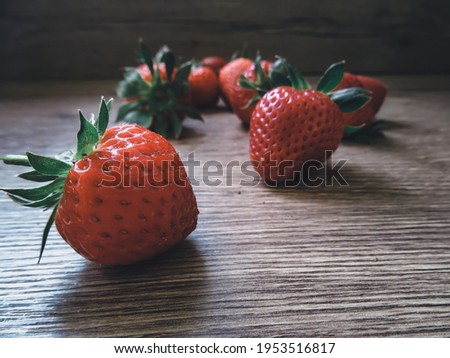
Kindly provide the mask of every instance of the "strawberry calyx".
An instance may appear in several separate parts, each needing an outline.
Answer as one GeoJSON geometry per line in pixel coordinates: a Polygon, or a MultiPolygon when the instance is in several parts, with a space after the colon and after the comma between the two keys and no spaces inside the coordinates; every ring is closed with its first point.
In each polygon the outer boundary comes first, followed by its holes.
{"type": "MultiPolygon", "coordinates": [[[[287,86],[302,90],[311,89],[311,85],[302,75],[299,70],[290,64],[283,57],[278,57],[271,67],[267,76],[260,66],[260,58],[255,60],[255,69],[258,77],[253,81],[241,75],[239,79],[239,85],[245,89],[255,90],[258,93],[248,102],[247,108],[260,100],[266,93],[275,88],[283,86],[287,86]]],[[[358,110],[369,102],[371,91],[356,87],[339,90],[335,90],[339,85],[343,79],[345,62],[341,61],[333,64],[327,69],[320,79],[316,87],[316,91],[321,92],[329,96],[332,101],[336,103],[342,112],[352,112],[358,110]]]]}
{"type": "Polygon", "coordinates": [[[248,79],[244,74],[240,74],[238,81],[240,86],[245,89],[249,90],[253,90],[257,92],[257,93],[247,104],[244,108],[245,109],[250,107],[261,99],[264,94],[274,88],[273,82],[269,76],[268,77],[262,67],[261,63],[262,59],[260,53],[258,52],[254,62],[256,78],[253,80],[248,79]]]}
{"type": "Polygon", "coordinates": [[[29,181],[46,184],[40,186],[28,188],[0,188],[0,190],[5,192],[12,200],[18,204],[26,207],[41,208],[45,211],[51,209],[52,211],[43,232],[38,263],[40,262],[46,243],[49,231],[54,222],[57,208],[63,194],[66,178],[74,163],[93,152],[103,135],[108,125],[112,102],[111,98],[107,103],[102,97],[97,117],[93,115],[87,120],[79,110],[80,128],[77,135],[77,144],[76,151],[68,150],[61,153],[55,156],[43,156],[30,152],[26,152],[25,155],[6,155],[0,158],[6,164],[27,167],[32,169],[17,176],[20,178],[29,181]]]}
{"type": "Polygon", "coordinates": [[[364,124],[359,126],[348,126],[348,125],[344,127],[344,139],[349,141],[356,142],[362,144],[371,144],[375,140],[384,137],[385,121],[380,119],[378,119],[367,125],[364,124]]]}
{"type": "Polygon", "coordinates": [[[168,137],[169,132],[173,132],[175,138],[179,138],[183,130],[182,121],[185,116],[203,121],[201,114],[185,100],[189,94],[188,78],[191,71],[192,62],[188,61],[180,65],[177,70],[175,54],[167,46],[163,46],[153,58],[148,48],[141,40],[138,56],[139,63],[147,66],[151,76],[150,81],[144,80],[136,67],[128,67],[124,69],[124,80],[118,83],[117,92],[118,96],[129,101],[120,106],[117,117],[117,121],[121,121],[138,124],[146,128],[150,128],[164,137],[168,137]],[[161,68],[166,72],[163,76],[161,68]]]}

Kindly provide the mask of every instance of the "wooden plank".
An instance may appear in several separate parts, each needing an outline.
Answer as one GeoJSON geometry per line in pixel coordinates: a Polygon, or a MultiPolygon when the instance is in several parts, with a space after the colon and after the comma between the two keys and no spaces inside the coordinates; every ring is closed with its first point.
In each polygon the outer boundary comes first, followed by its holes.
{"type": "MultiPolygon", "coordinates": [[[[36,265],[41,232],[47,213],[19,207],[0,195],[0,337],[190,337],[196,336],[235,337],[313,337],[448,337],[450,333],[450,223],[449,146],[449,91],[393,90],[379,116],[392,124],[385,137],[368,146],[344,143],[334,155],[335,160],[348,159],[341,173],[350,186],[321,186],[316,188],[272,189],[262,185],[242,187],[238,182],[249,179],[237,169],[217,177],[222,180],[231,179],[233,185],[207,186],[202,179],[202,170],[198,167],[194,176],[202,183],[194,187],[201,212],[197,230],[175,250],[153,261],[127,268],[105,268],[89,263],[75,253],[52,230],[42,263],[36,265]]],[[[0,100],[0,154],[16,153],[25,148],[40,153],[51,153],[73,145],[78,124],[76,110],[95,111],[98,103],[91,89],[108,88],[107,82],[88,82],[62,85],[56,94],[46,85],[35,84],[36,96],[21,97],[20,85],[16,85],[17,94],[0,100]]],[[[184,160],[192,150],[200,161],[216,160],[225,165],[232,160],[247,161],[247,133],[232,114],[220,109],[205,113],[205,124],[186,120],[187,134],[174,144],[184,160]]],[[[17,185],[18,168],[1,165],[0,182],[1,187],[17,185]]],[[[386,79],[391,88],[410,88],[408,80],[386,79]]]]}
{"type": "Polygon", "coordinates": [[[255,52],[259,48],[268,59],[277,54],[288,58],[306,73],[319,73],[332,62],[343,59],[347,60],[351,69],[360,72],[395,73],[450,73],[450,44],[447,25],[450,18],[449,2],[416,0],[386,1],[349,1],[344,5],[334,1],[284,1],[282,8],[276,1],[217,1],[197,0],[188,2],[177,0],[169,2],[157,1],[105,1],[65,3],[53,0],[43,0],[34,2],[5,0],[0,18],[0,54],[3,64],[0,68],[0,79],[55,78],[116,78],[120,76],[120,68],[134,63],[133,52],[138,38],[142,37],[155,48],[167,42],[179,55],[199,57],[215,54],[227,57],[246,41],[255,52]]]}

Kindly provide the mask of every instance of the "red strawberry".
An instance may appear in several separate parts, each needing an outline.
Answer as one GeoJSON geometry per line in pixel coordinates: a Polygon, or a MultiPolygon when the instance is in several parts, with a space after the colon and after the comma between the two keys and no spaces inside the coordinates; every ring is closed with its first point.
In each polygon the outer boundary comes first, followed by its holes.
{"type": "Polygon", "coordinates": [[[41,254],[50,228],[54,220],[57,228],[63,239],[81,255],[90,260],[105,265],[125,265],[145,260],[170,249],[185,238],[195,229],[198,213],[196,200],[182,163],[176,151],[170,143],[159,135],[135,124],[122,125],[107,129],[109,104],[102,101],[98,118],[88,122],[80,112],[81,126],[76,154],[57,158],[48,158],[29,153],[25,156],[7,156],[1,159],[7,164],[30,166],[34,169],[21,177],[36,181],[51,181],[48,185],[32,189],[3,189],[14,200],[23,205],[33,207],[54,208],[44,233],[41,254]]]}
{"type": "Polygon", "coordinates": [[[336,89],[338,90],[353,87],[363,88],[372,92],[372,98],[367,105],[356,111],[351,113],[344,113],[344,123],[351,126],[370,125],[375,118],[375,115],[379,110],[383,102],[386,95],[386,88],[380,81],[369,77],[356,75],[346,72],[340,85],[336,89]]]}
{"type": "MultiPolygon", "coordinates": [[[[256,105],[256,103],[249,105],[250,101],[259,93],[256,90],[243,88],[239,83],[239,81],[237,81],[232,91],[229,91],[228,98],[233,111],[242,122],[247,125],[250,123],[251,116],[254,109],[256,105]]],[[[245,78],[251,81],[258,83],[259,80],[257,70],[257,66],[260,66],[259,70],[264,72],[264,75],[267,76],[269,72],[272,62],[264,60],[260,61],[258,58],[255,64],[254,63],[246,69],[242,75],[245,78]]]]}
{"type": "Polygon", "coordinates": [[[303,164],[309,160],[315,160],[324,161],[326,151],[334,151],[341,142],[344,126],[341,112],[336,104],[325,94],[312,90],[300,90],[290,87],[282,86],[269,91],[258,103],[252,115],[250,131],[250,158],[259,164],[255,168],[267,182],[293,179],[293,172],[301,170],[303,164]],[[284,160],[287,165],[283,174],[280,165],[284,160]]]}
{"type": "Polygon", "coordinates": [[[201,62],[202,65],[210,68],[214,71],[217,76],[218,76],[221,69],[223,67],[227,64],[227,62],[224,58],[216,56],[210,56],[202,59],[201,62]]]}
{"type": "Polygon", "coordinates": [[[191,102],[196,108],[209,108],[213,107],[217,104],[219,97],[219,84],[218,77],[211,68],[204,66],[200,66],[192,69],[190,74],[188,78],[190,90],[191,102]]]}
{"type": "Polygon", "coordinates": [[[250,59],[246,58],[238,58],[233,60],[226,65],[220,70],[219,77],[219,82],[222,98],[227,105],[231,105],[230,104],[229,98],[235,90],[237,85],[238,80],[241,74],[243,74],[253,63],[250,59]]]}
{"type": "Polygon", "coordinates": [[[196,119],[202,119],[201,115],[190,104],[188,79],[191,69],[191,63],[184,63],[178,69],[176,65],[175,56],[165,45],[153,58],[145,45],[141,42],[140,55],[138,59],[144,63],[136,68],[126,68],[124,75],[124,80],[118,84],[117,93],[125,102],[119,109],[117,120],[141,125],[157,132],[165,137],[172,131],[176,139],[181,135],[183,127],[182,122],[186,116],[196,119]]]}
{"type": "Polygon", "coordinates": [[[312,160],[323,162],[337,148],[341,141],[344,133],[344,123],[341,111],[355,110],[368,101],[367,92],[361,89],[353,89],[328,93],[339,84],[343,74],[343,63],[335,64],[330,67],[319,82],[317,90],[311,90],[309,85],[297,71],[281,60],[282,67],[278,61],[271,73],[272,78],[290,82],[292,86],[279,86],[266,93],[258,103],[253,112],[250,125],[250,157],[257,171],[266,182],[273,182],[291,180],[295,178],[294,173],[302,171],[303,165],[312,160]],[[285,78],[283,71],[288,74],[285,78]]]}

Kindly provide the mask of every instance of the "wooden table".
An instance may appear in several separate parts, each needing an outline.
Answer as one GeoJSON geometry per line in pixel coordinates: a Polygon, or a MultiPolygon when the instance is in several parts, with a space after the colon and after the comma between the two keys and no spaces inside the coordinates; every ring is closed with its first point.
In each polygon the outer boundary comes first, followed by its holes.
{"type": "MultiPolygon", "coordinates": [[[[450,330],[450,80],[433,77],[384,77],[392,89],[380,115],[390,125],[383,138],[369,145],[343,143],[334,156],[335,160],[346,159],[347,163],[340,172],[350,185],[292,189],[240,186],[238,181],[249,178],[237,170],[210,179],[231,180],[232,185],[207,186],[203,181],[201,167],[194,172],[201,185],[194,187],[201,213],[196,231],[173,251],[153,261],[130,267],[104,268],[79,257],[52,229],[42,261],[37,265],[41,233],[48,213],[16,206],[2,193],[0,202],[0,337],[186,337],[203,336],[226,337],[420,337],[449,337],[450,330]]],[[[26,149],[45,154],[56,153],[74,145],[78,123],[76,110],[80,108],[86,113],[96,111],[100,95],[114,95],[114,82],[89,82],[2,84],[0,106],[0,154],[19,153],[26,149]]],[[[232,160],[248,160],[247,134],[233,114],[220,109],[205,113],[205,123],[186,120],[186,136],[174,143],[184,160],[191,151],[201,163],[214,159],[225,165],[232,160]]],[[[19,185],[17,167],[1,165],[0,184],[3,188],[19,185]]]]}

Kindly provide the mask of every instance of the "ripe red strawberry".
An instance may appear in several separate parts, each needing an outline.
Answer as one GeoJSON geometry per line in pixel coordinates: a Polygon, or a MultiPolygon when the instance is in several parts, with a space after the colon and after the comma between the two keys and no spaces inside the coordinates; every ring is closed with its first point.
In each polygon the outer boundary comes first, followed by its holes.
{"type": "Polygon", "coordinates": [[[372,98],[367,105],[356,111],[351,113],[344,113],[344,124],[351,126],[369,125],[372,123],[384,100],[387,92],[386,87],[379,81],[373,78],[369,77],[356,75],[346,72],[341,83],[337,88],[338,90],[353,87],[363,88],[372,92],[372,98]]]}
{"type": "Polygon", "coordinates": [[[239,79],[240,75],[244,73],[253,63],[250,59],[241,57],[231,61],[224,66],[220,71],[219,76],[219,82],[221,93],[222,98],[227,105],[230,106],[229,98],[235,90],[239,79]]]}
{"type": "Polygon", "coordinates": [[[44,157],[29,153],[25,156],[7,156],[1,159],[7,164],[31,166],[33,170],[20,176],[25,179],[37,181],[50,181],[46,186],[30,189],[3,189],[15,202],[30,207],[54,208],[44,231],[41,256],[53,219],[61,236],[77,252],[89,260],[106,265],[124,265],[146,260],[171,248],[184,239],[195,229],[198,213],[196,200],[181,160],[172,145],[161,136],[135,124],[127,124],[106,129],[108,122],[108,104],[102,100],[99,114],[96,119],[89,121],[80,113],[81,126],[76,153],[68,153],[57,158],[44,157]]]}
{"type": "MultiPolygon", "coordinates": [[[[229,91],[228,98],[233,111],[240,120],[246,125],[250,124],[251,115],[257,103],[250,104],[250,101],[259,94],[256,90],[244,88],[237,81],[232,91],[229,91]]],[[[254,81],[257,85],[261,85],[261,79],[266,77],[272,64],[270,61],[262,60],[258,57],[254,63],[246,69],[242,75],[246,80],[254,81]]]]}
{"type": "Polygon", "coordinates": [[[320,80],[316,90],[312,90],[309,85],[295,69],[289,65],[277,62],[271,74],[272,80],[281,79],[281,82],[290,82],[291,86],[284,86],[276,87],[265,94],[256,106],[252,115],[250,127],[250,156],[256,170],[266,182],[273,182],[291,180],[295,177],[294,173],[300,172],[305,163],[312,160],[322,162],[337,148],[341,141],[344,133],[344,123],[341,111],[353,111],[368,102],[367,91],[354,88],[330,93],[340,82],[344,72],[342,63],[332,65],[320,80]]]}
{"type": "Polygon", "coordinates": [[[205,57],[201,60],[201,64],[204,66],[211,68],[215,73],[218,76],[221,69],[223,67],[227,64],[227,62],[224,58],[217,56],[208,56],[210,57],[205,57]]]}
{"type": "Polygon", "coordinates": [[[217,104],[219,97],[219,84],[218,77],[211,68],[204,66],[199,66],[192,69],[188,78],[190,90],[190,100],[193,106],[197,108],[209,108],[213,107],[217,104]]]}
{"type": "Polygon", "coordinates": [[[166,137],[172,131],[176,139],[180,136],[183,128],[182,121],[186,116],[202,120],[201,115],[190,104],[188,79],[191,69],[191,62],[184,63],[177,69],[175,56],[165,45],[153,58],[148,49],[141,41],[139,59],[142,63],[138,67],[126,68],[124,74],[124,80],[118,84],[117,93],[125,102],[119,109],[117,121],[124,121],[130,123],[135,123],[150,129],[166,137]]]}

